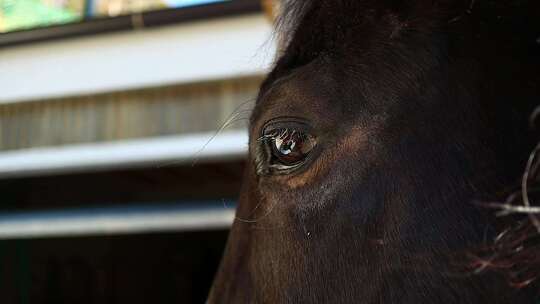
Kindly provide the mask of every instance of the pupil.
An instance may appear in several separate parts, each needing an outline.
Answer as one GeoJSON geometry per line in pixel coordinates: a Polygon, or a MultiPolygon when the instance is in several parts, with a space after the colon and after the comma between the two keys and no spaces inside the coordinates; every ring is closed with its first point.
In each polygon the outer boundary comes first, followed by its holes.
{"type": "Polygon", "coordinates": [[[292,153],[296,145],[296,143],[294,140],[290,140],[276,139],[276,145],[277,147],[279,152],[284,155],[288,155],[288,154],[292,153]]]}

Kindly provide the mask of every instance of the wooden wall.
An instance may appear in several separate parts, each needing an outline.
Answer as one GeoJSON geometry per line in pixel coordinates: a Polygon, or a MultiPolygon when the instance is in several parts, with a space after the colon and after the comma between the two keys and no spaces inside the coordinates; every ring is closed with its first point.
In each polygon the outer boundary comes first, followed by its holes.
{"type": "Polygon", "coordinates": [[[249,111],[262,79],[258,76],[234,79],[119,92],[103,94],[8,104],[0,104],[0,151],[26,148],[130,139],[200,132],[217,130],[235,110],[239,109],[243,112],[239,117],[244,119],[230,126],[230,128],[245,128],[249,111]]]}

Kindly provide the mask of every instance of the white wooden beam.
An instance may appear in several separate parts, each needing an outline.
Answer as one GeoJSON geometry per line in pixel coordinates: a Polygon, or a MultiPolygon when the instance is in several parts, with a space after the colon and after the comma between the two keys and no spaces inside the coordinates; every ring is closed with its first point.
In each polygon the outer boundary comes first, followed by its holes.
{"type": "Polygon", "coordinates": [[[114,91],[225,78],[264,74],[272,63],[275,50],[271,37],[271,25],[262,13],[250,15],[208,20],[127,32],[112,33],[9,47],[0,49],[0,103],[7,103],[114,91]]]}
{"type": "Polygon", "coordinates": [[[215,132],[173,136],[156,137],[152,138],[76,145],[26,149],[0,152],[0,178],[20,177],[91,171],[107,169],[149,166],[158,167],[185,164],[190,165],[195,162],[220,161],[235,159],[243,159],[247,153],[248,141],[247,131],[243,130],[223,131],[217,137],[215,132]]]}
{"type": "Polygon", "coordinates": [[[0,240],[15,239],[63,237],[89,236],[168,232],[202,231],[228,229],[234,220],[235,211],[232,204],[220,202],[199,202],[190,204],[154,205],[120,207],[75,209],[56,211],[41,211],[9,213],[0,213],[0,240]]]}

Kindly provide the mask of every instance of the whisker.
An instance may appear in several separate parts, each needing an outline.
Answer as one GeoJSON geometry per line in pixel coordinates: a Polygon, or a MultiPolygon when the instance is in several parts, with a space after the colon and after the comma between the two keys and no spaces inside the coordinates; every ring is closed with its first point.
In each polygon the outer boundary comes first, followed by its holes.
{"type": "MultiPolygon", "coordinates": [[[[234,219],[240,222],[247,223],[255,223],[257,222],[264,217],[265,217],[270,213],[267,213],[260,218],[251,220],[238,217],[236,215],[234,219]]],[[[262,202],[259,202],[256,207],[252,211],[250,215],[254,214],[254,213],[258,208],[258,207],[262,205],[262,202]]],[[[224,208],[228,208],[226,201],[223,198],[223,204],[224,208]]],[[[269,211],[271,212],[273,208],[269,211]]]]}
{"type": "MultiPolygon", "coordinates": [[[[196,165],[199,161],[199,157],[206,147],[218,136],[226,129],[235,123],[244,120],[248,120],[251,112],[255,103],[255,99],[250,99],[237,106],[209,139],[205,143],[200,149],[195,152],[192,156],[193,160],[191,164],[192,167],[196,165]],[[247,105],[249,108],[245,109],[243,108],[247,105]]],[[[172,166],[184,162],[179,160],[175,160],[173,161],[165,162],[157,165],[156,168],[160,168],[172,166]]]]}
{"type": "MultiPolygon", "coordinates": [[[[529,179],[529,175],[530,173],[538,153],[540,150],[540,142],[530,155],[527,164],[524,174],[523,174],[521,187],[522,191],[522,198],[524,207],[531,208],[529,197],[528,187],[529,179]]],[[[529,213],[529,217],[531,221],[536,228],[539,234],[540,232],[540,221],[533,213],[529,213]]]]}
{"type": "MultiPolygon", "coordinates": [[[[277,204],[277,202],[273,204],[267,212],[258,218],[252,219],[247,219],[241,218],[236,216],[235,219],[241,222],[246,223],[256,223],[265,218],[271,214],[275,208],[275,207],[277,204]]],[[[261,204],[262,206],[262,202],[259,202],[257,206],[257,209],[261,204]]]]}
{"type": "Polygon", "coordinates": [[[241,115],[252,111],[252,108],[242,110],[243,106],[250,104],[254,105],[255,100],[251,99],[239,105],[231,114],[228,118],[218,129],[210,139],[195,153],[193,162],[192,163],[192,167],[198,163],[200,155],[209,144],[220,134],[228,127],[230,126],[233,121],[241,115]]]}

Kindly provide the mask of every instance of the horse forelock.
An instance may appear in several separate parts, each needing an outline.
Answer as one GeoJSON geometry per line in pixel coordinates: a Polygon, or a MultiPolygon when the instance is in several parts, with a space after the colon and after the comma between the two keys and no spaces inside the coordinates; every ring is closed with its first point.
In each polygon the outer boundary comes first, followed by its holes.
{"type": "MultiPolygon", "coordinates": [[[[345,37],[345,33],[357,31],[363,29],[369,32],[375,24],[388,29],[388,38],[396,38],[398,33],[405,30],[416,32],[441,30],[449,24],[453,24],[468,19],[474,22],[489,23],[492,27],[508,26],[505,22],[516,26],[515,21],[512,17],[518,16],[523,20],[524,12],[540,8],[538,1],[529,0],[385,0],[281,0],[279,7],[279,12],[275,26],[275,30],[282,54],[293,52],[290,48],[294,48],[295,44],[307,44],[307,48],[324,49],[323,43],[342,38],[341,42],[345,41],[350,42],[350,36],[345,37]]],[[[343,43],[338,43],[330,46],[343,45],[343,43]]],[[[512,34],[519,35],[519,31],[512,34]]]]}
{"type": "MultiPolygon", "coordinates": [[[[531,0],[337,0],[282,0],[275,26],[275,34],[279,47],[277,59],[273,70],[261,87],[261,92],[265,92],[277,80],[288,74],[293,70],[318,60],[325,61],[336,59],[347,64],[361,62],[360,58],[370,56],[370,62],[385,61],[392,57],[399,57],[409,62],[416,61],[420,63],[426,57],[404,58],[419,43],[432,48],[439,44],[452,43],[457,53],[461,52],[459,44],[468,46],[481,40],[487,41],[491,46],[483,47],[484,51],[496,48],[498,52],[506,52],[505,48],[514,48],[506,53],[518,58],[523,56],[523,50],[537,44],[538,34],[534,31],[540,24],[535,12],[540,10],[540,1],[531,0]],[[515,48],[523,48],[518,55],[515,48]]],[[[435,54],[429,50],[423,49],[428,53],[435,54]]],[[[462,50],[465,54],[471,50],[462,50]]]]}

